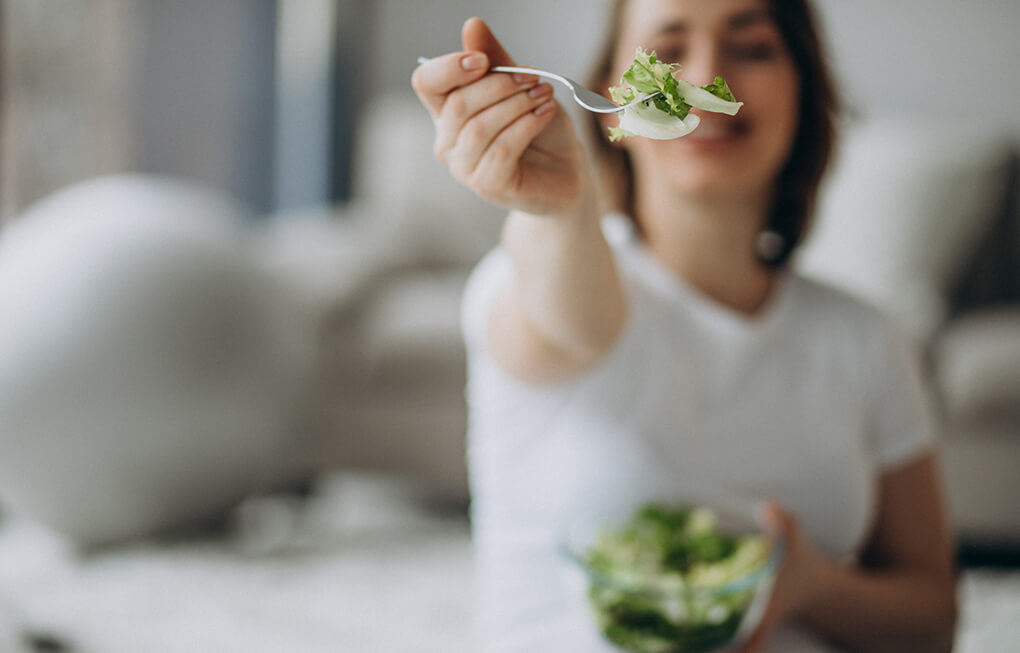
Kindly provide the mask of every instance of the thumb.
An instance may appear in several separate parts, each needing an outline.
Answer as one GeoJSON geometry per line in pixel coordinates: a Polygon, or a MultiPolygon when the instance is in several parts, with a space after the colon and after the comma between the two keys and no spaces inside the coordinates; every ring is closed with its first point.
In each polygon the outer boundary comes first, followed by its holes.
{"type": "Polygon", "coordinates": [[[515,65],[513,60],[493,34],[487,24],[481,18],[472,17],[465,22],[462,29],[462,42],[464,51],[480,51],[486,53],[489,57],[491,65],[515,65]]]}

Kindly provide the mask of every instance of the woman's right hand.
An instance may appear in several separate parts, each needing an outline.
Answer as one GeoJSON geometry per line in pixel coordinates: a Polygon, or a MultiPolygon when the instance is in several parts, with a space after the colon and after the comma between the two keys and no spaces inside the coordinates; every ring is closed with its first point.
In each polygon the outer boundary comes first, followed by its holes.
{"type": "Polygon", "coordinates": [[[484,22],[474,17],[466,22],[462,31],[463,51],[442,56],[418,66],[411,84],[432,116],[436,128],[435,155],[446,163],[454,177],[484,199],[512,210],[503,229],[501,242],[514,264],[513,287],[498,297],[489,316],[487,339],[491,355],[511,375],[528,382],[560,381],[577,374],[607,351],[623,327],[625,307],[609,246],[602,235],[594,189],[584,152],[566,112],[552,100],[552,88],[530,75],[516,78],[511,74],[489,72],[491,66],[514,64],[484,22]]]}
{"type": "Polygon", "coordinates": [[[489,67],[514,64],[482,19],[472,18],[465,23],[462,32],[464,51],[438,57],[420,65],[412,75],[412,86],[432,117],[436,128],[434,155],[447,164],[453,176],[481,197],[506,208],[539,215],[576,215],[586,209],[586,198],[591,192],[583,150],[575,135],[569,118],[553,98],[553,89],[533,76],[488,73],[489,67]]]}

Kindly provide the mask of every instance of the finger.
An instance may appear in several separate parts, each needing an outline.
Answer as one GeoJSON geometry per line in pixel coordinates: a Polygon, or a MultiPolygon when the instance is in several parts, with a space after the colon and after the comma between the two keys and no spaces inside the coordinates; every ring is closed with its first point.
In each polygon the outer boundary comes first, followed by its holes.
{"type": "Polygon", "coordinates": [[[774,632],[778,620],[775,610],[770,606],[763,617],[761,622],[748,639],[733,652],[735,653],[757,653],[765,649],[774,632]]]}
{"type": "Polygon", "coordinates": [[[467,51],[444,55],[427,61],[419,65],[412,74],[411,84],[422,103],[434,117],[438,115],[446,98],[451,92],[480,78],[485,74],[489,66],[489,58],[484,52],[467,51]]]}
{"type": "Polygon", "coordinates": [[[436,121],[436,139],[434,147],[435,157],[446,162],[448,153],[456,144],[466,123],[481,112],[521,92],[535,88],[536,82],[533,78],[529,80],[520,75],[491,74],[472,84],[456,90],[448,96],[436,121]]]}
{"type": "Polygon", "coordinates": [[[508,183],[514,183],[514,177],[520,170],[520,160],[532,142],[548,125],[556,114],[557,106],[555,101],[550,97],[533,109],[520,116],[497,136],[486,150],[470,178],[471,186],[483,197],[492,201],[500,202],[503,198],[499,197],[500,190],[487,188],[485,184],[495,180],[501,180],[501,188],[504,193],[508,183]]]}
{"type": "Polygon", "coordinates": [[[492,65],[515,65],[513,58],[509,55],[484,21],[477,17],[471,17],[464,23],[461,34],[463,47],[467,51],[477,51],[487,53],[492,65]]]}
{"type": "MultiPolygon", "coordinates": [[[[450,153],[450,166],[455,177],[466,181],[473,176],[476,168],[494,142],[521,117],[527,115],[552,97],[552,89],[547,83],[535,87],[528,91],[521,91],[501,102],[486,109],[468,121],[460,132],[456,145],[450,153]]],[[[483,180],[484,185],[497,185],[506,177],[501,176],[483,180]]],[[[527,146],[526,142],[521,149],[527,146]]]]}

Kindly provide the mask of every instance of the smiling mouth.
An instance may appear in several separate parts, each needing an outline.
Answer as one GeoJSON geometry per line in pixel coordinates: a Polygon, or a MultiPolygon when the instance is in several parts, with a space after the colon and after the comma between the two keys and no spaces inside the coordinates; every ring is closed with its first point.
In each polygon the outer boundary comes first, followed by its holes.
{"type": "Polygon", "coordinates": [[[731,118],[725,119],[718,118],[708,119],[703,118],[698,127],[682,140],[696,142],[727,142],[740,139],[748,135],[750,131],[750,124],[745,120],[731,118]]]}

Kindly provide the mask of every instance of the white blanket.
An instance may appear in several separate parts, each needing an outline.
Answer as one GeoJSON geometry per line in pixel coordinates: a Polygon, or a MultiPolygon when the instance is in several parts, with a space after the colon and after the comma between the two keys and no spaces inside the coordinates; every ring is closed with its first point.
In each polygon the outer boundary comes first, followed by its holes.
{"type": "Polygon", "coordinates": [[[73,646],[74,653],[190,653],[205,651],[224,653],[299,653],[376,652],[467,653],[471,651],[471,564],[468,526],[465,517],[436,515],[416,506],[406,485],[363,477],[338,476],[319,483],[319,491],[307,502],[268,497],[248,503],[235,517],[235,528],[221,535],[173,542],[143,542],[87,556],[76,554],[54,535],[28,523],[0,524],[0,652],[10,653],[23,632],[46,633],[73,646]]]}
{"type": "MultiPolygon", "coordinates": [[[[345,473],[322,478],[309,500],[268,497],[252,500],[235,515],[232,528],[220,534],[173,541],[141,542],[90,555],[75,554],[59,537],[27,522],[0,522],[0,653],[21,653],[24,632],[49,635],[70,644],[72,653],[193,653],[201,651],[231,653],[472,653],[472,571],[468,523],[462,514],[438,514],[423,507],[411,485],[397,479],[345,473]]],[[[961,581],[962,614],[957,653],[1013,653],[1020,642],[1020,571],[967,571],[961,581]]]]}

